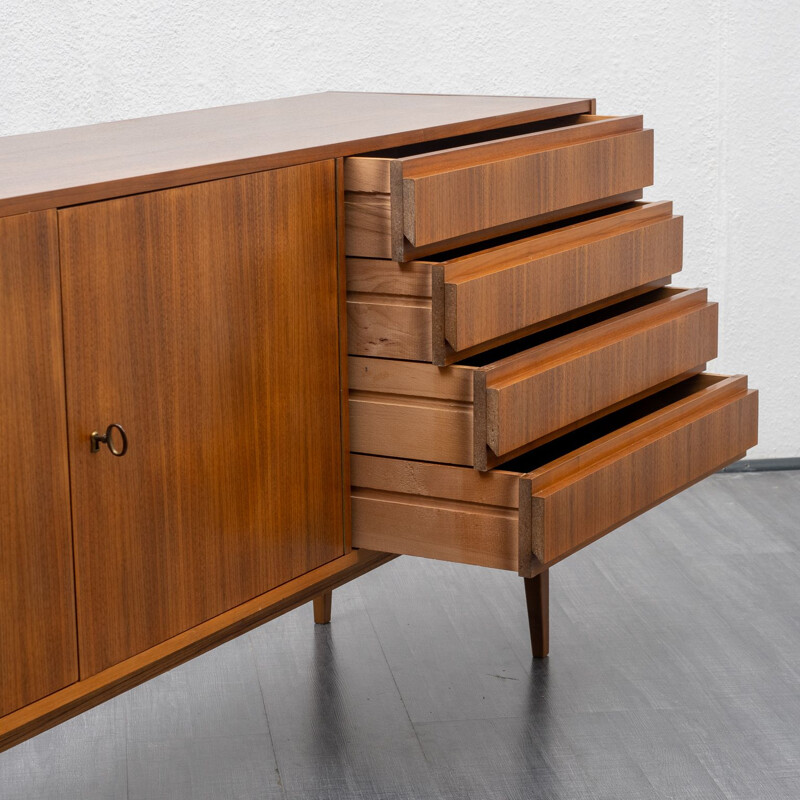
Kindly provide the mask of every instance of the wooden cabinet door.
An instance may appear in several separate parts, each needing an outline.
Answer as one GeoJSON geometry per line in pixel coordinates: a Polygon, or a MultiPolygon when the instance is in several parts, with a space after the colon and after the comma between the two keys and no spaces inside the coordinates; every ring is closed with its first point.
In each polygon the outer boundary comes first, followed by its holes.
{"type": "Polygon", "coordinates": [[[0,717],[78,680],[78,669],[69,493],[56,212],[50,211],[0,218],[0,717]]]}
{"type": "Polygon", "coordinates": [[[334,161],[327,161],[84,205],[59,211],[81,678],[85,678],[344,553],[336,209],[334,161]],[[92,453],[90,437],[112,423],[122,425],[128,437],[128,452],[117,458],[104,446],[92,453]]]}

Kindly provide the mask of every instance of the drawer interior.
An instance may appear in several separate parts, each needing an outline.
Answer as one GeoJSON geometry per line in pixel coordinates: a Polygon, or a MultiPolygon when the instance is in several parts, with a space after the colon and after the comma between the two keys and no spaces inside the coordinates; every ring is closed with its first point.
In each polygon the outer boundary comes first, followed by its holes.
{"type": "Polygon", "coordinates": [[[438,152],[460,147],[473,145],[576,125],[591,121],[608,118],[603,116],[584,114],[573,114],[511,126],[499,127],[456,136],[447,137],[367,152],[352,158],[373,158],[394,159],[407,158],[423,154],[438,152]]]}
{"type": "MultiPolygon", "coordinates": [[[[527,135],[545,133],[570,128],[578,128],[601,122],[628,119],[642,121],[640,116],[621,117],[617,116],[585,114],[575,114],[511,126],[490,129],[473,133],[405,145],[368,152],[351,158],[407,159],[410,161],[419,156],[439,155],[463,148],[493,142],[506,142],[527,135]]],[[[605,135],[603,131],[598,131],[598,135],[605,135]]]]}
{"type": "Polygon", "coordinates": [[[702,373],[691,377],[576,429],[506,463],[501,469],[521,475],[536,472],[566,456],[573,455],[578,451],[617,431],[660,411],[693,397],[724,381],[731,380],[728,376],[710,373],[702,373]]]}

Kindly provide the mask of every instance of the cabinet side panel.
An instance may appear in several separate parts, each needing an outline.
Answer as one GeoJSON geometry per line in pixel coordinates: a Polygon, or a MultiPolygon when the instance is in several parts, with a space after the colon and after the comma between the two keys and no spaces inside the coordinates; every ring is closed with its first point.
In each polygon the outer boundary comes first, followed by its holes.
{"type": "Polygon", "coordinates": [[[63,359],[56,214],[52,210],[0,219],[0,716],[73,683],[78,677],[64,395],[63,359]]]}
{"type": "Polygon", "coordinates": [[[350,463],[349,394],[348,375],[347,276],[345,250],[345,182],[344,159],[338,158],[335,163],[337,242],[338,317],[339,323],[339,372],[341,455],[343,506],[343,546],[345,554],[351,551],[351,538],[350,463]]]}
{"type": "Polygon", "coordinates": [[[60,210],[65,334],[82,679],[336,558],[344,552],[335,168],[332,160],[60,210]],[[127,455],[116,459],[104,448],[92,454],[89,437],[113,421],[123,425],[130,441],[127,455]]]}

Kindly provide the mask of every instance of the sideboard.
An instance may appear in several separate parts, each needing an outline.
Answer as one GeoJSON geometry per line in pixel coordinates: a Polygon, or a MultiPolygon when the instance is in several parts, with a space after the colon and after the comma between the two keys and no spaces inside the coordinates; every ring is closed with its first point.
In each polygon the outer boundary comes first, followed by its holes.
{"type": "Polygon", "coordinates": [[[653,180],[654,137],[640,116],[599,116],[592,99],[407,95],[336,92],[0,138],[0,750],[312,599],[317,623],[330,621],[332,589],[402,554],[508,569],[523,577],[534,656],[547,655],[548,570],[553,564],[744,454],[757,438],[757,396],[744,377],[706,373],[706,364],[717,356],[717,307],[703,290],[670,285],[682,266],[682,219],[667,201],[641,200],[653,180]]]}

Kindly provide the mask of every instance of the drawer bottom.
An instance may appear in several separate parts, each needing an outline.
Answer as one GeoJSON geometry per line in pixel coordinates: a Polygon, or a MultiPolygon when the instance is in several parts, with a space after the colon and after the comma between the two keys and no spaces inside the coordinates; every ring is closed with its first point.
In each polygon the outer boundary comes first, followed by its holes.
{"type": "Polygon", "coordinates": [[[353,546],[514,570],[525,576],[534,575],[690,485],[743,456],[757,441],[757,391],[747,389],[747,377],[703,374],[691,378],[552,441],[494,470],[483,473],[465,467],[363,455],[351,455],[353,546]]]}

